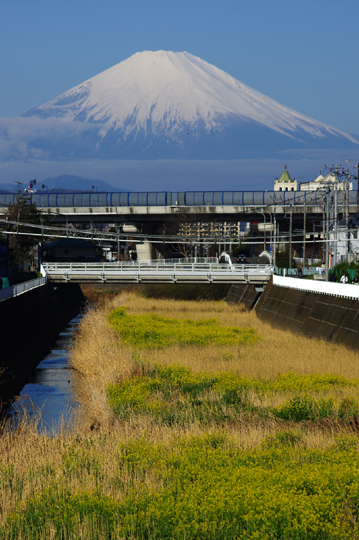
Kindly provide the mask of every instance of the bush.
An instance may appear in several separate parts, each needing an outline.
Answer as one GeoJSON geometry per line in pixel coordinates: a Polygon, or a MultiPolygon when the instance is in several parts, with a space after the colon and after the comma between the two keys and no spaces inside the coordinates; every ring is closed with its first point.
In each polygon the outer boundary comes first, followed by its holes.
{"type": "Polygon", "coordinates": [[[334,403],[333,398],[326,398],[316,399],[305,396],[295,396],[286,404],[274,411],[276,416],[285,420],[292,420],[296,421],[309,420],[317,420],[333,416],[334,408],[334,403]]]}
{"type": "Polygon", "coordinates": [[[338,282],[339,282],[342,275],[345,272],[348,277],[350,282],[353,278],[355,274],[359,275],[359,264],[352,261],[349,263],[345,261],[337,264],[333,267],[330,273],[331,276],[334,273],[338,282]]]}

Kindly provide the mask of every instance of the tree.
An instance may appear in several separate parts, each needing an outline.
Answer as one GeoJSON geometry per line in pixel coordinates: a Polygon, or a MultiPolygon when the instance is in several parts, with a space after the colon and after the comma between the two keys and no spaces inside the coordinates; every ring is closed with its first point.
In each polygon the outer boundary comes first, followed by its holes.
{"type": "Polygon", "coordinates": [[[34,203],[30,203],[28,194],[21,190],[21,184],[19,182],[14,204],[8,204],[5,214],[8,224],[1,224],[0,228],[4,231],[10,232],[8,245],[9,245],[10,258],[14,263],[23,265],[25,261],[29,258],[32,247],[37,244],[36,236],[27,233],[35,233],[36,229],[25,225],[40,225],[42,221],[42,216],[34,203]],[[15,224],[10,222],[17,222],[15,224]]]}
{"type": "MultiPolygon", "coordinates": [[[[276,256],[276,263],[275,263],[278,268],[290,268],[289,256],[289,252],[285,250],[280,250],[282,251],[277,251],[276,256]]],[[[296,268],[297,264],[292,258],[291,266],[292,268],[296,268]]]]}
{"type": "Polygon", "coordinates": [[[199,215],[197,212],[193,213],[184,212],[180,207],[176,213],[174,213],[171,217],[163,226],[163,238],[170,237],[168,242],[171,247],[172,251],[185,258],[192,256],[196,245],[201,237],[199,215]]]}

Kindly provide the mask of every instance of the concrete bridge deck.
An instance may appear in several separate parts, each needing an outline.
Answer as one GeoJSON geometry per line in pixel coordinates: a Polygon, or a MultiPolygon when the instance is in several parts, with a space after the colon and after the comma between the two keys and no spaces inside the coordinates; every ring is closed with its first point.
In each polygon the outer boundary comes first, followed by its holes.
{"type": "Polygon", "coordinates": [[[163,263],[150,261],[146,262],[93,263],[43,263],[41,267],[42,275],[47,276],[48,280],[57,283],[142,283],[200,283],[215,284],[248,283],[261,286],[267,282],[272,274],[272,266],[264,264],[260,265],[232,265],[217,263],[163,263]]]}

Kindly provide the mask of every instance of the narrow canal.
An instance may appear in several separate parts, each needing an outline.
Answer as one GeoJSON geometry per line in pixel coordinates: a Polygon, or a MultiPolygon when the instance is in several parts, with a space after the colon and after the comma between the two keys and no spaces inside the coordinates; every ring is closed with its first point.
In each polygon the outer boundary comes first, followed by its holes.
{"type": "Polygon", "coordinates": [[[8,414],[15,430],[24,415],[31,419],[39,419],[38,429],[40,433],[44,432],[51,434],[57,431],[61,425],[69,426],[74,411],[77,406],[73,392],[72,377],[72,371],[68,366],[70,341],[74,336],[83,313],[72,319],[60,334],[50,351],[39,364],[21,391],[19,398],[11,405],[8,414]]]}

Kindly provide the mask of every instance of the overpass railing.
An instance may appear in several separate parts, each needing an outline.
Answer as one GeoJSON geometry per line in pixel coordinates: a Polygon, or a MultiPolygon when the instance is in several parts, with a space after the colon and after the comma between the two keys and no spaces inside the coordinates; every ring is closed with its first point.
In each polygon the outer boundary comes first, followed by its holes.
{"type": "MultiPolygon", "coordinates": [[[[186,257],[188,258],[182,257],[184,258],[174,258],[158,259],[154,259],[149,262],[153,263],[157,263],[161,265],[176,264],[200,263],[218,263],[219,261],[218,257],[186,257]]],[[[146,263],[149,261],[145,261],[146,263]]]]}
{"type": "Polygon", "coordinates": [[[128,261],[124,262],[118,262],[112,263],[108,262],[98,263],[94,263],[90,262],[86,263],[73,262],[51,263],[53,262],[42,263],[42,272],[44,276],[53,272],[100,272],[104,272],[108,271],[125,273],[134,271],[141,272],[149,270],[159,272],[181,271],[192,272],[227,272],[225,273],[237,272],[254,274],[259,273],[264,273],[270,275],[272,272],[272,266],[267,264],[233,264],[231,265],[223,263],[185,263],[181,262],[171,263],[165,263],[161,261],[135,261],[131,262],[128,261]]]}
{"type": "MultiPolygon", "coordinates": [[[[28,194],[29,202],[34,203],[38,208],[81,207],[124,207],[153,206],[157,207],[166,206],[257,206],[284,205],[313,205],[324,204],[325,191],[317,191],[290,191],[284,192],[264,191],[203,191],[181,192],[130,192],[126,193],[116,192],[99,192],[83,193],[69,192],[65,193],[41,192],[28,194]]],[[[17,193],[0,193],[0,208],[16,202],[17,193]]],[[[357,191],[349,191],[349,204],[357,204],[357,191]]],[[[345,196],[344,191],[338,191],[338,204],[342,204],[345,196]]]]}
{"type": "Polygon", "coordinates": [[[272,273],[272,265],[233,265],[217,263],[166,263],[150,261],[145,262],[91,263],[43,263],[41,267],[42,274],[55,281],[76,282],[103,282],[107,281],[118,282],[158,282],[191,282],[204,281],[210,283],[220,280],[230,281],[255,282],[265,283],[272,273]]]}
{"type": "Polygon", "coordinates": [[[0,290],[0,301],[18,296],[31,290],[39,287],[45,285],[47,280],[46,276],[28,281],[8,287],[0,290]]]}

